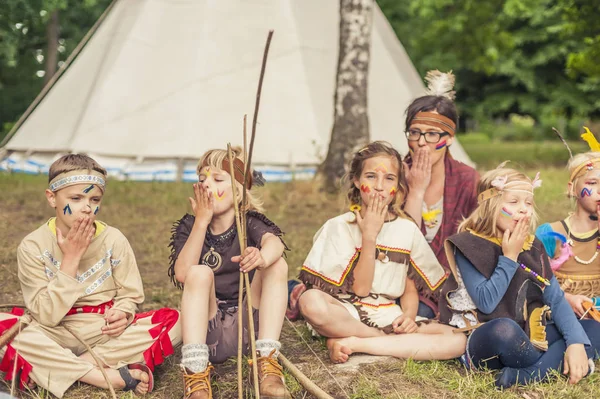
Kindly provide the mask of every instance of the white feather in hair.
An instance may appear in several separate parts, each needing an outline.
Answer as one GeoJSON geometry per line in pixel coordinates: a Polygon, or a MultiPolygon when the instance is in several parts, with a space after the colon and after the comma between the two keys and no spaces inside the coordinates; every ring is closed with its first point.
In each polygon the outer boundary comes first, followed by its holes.
{"type": "Polygon", "coordinates": [[[455,100],[455,91],[453,90],[455,82],[455,77],[451,71],[446,73],[441,72],[438,70],[433,70],[427,72],[425,79],[427,83],[426,95],[437,96],[442,96],[447,98],[451,100],[455,100]]]}

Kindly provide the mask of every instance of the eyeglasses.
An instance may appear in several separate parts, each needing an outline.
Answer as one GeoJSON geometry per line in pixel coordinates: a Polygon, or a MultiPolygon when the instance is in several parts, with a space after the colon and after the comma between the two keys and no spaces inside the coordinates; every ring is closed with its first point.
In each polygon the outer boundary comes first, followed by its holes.
{"type": "Polygon", "coordinates": [[[438,143],[442,137],[450,135],[449,133],[444,131],[440,132],[422,132],[418,130],[412,130],[412,129],[405,132],[406,136],[409,141],[419,141],[422,135],[424,136],[426,143],[438,143]]]}

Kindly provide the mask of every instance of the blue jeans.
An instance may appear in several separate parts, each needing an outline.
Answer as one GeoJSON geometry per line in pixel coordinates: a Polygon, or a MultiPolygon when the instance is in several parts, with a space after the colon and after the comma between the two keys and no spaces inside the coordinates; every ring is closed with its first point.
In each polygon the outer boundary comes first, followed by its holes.
{"type": "MultiPolygon", "coordinates": [[[[518,383],[524,385],[530,382],[539,381],[547,377],[553,369],[562,371],[562,363],[566,349],[565,340],[554,324],[546,325],[546,336],[548,343],[548,350],[544,352],[537,349],[531,343],[528,336],[514,320],[506,318],[499,318],[488,322],[475,330],[469,338],[467,346],[468,354],[474,367],[484,367],[503,370],[496,376],[496,387],[507,388],[518,383]]],[[[585,348],[589,359],[598,359],[600,346],[600,323],[593,320],[582,320],[580,322],[591,342],[591,346],[585,348]]]]}
{"type": "Polygon", "coordinates": [[[432,308],[431,308],[425,303],[421,301],[419,303],[417,315],[420,316],[430,319],[434,319],[436,315],[435,314],[432,308]]]}

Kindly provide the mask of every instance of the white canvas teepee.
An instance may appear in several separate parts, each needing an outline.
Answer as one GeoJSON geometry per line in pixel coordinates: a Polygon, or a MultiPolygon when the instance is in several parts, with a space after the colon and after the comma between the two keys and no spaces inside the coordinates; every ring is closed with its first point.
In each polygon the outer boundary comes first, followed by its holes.
{"type": "MultiPolygon", "coordinates": [[[[184,165],[184,180],[195,180],[195,161],[208,148],[224,148],[227,142],[242,144],[242,115],[252,115],[263,49],[268,29],[276,30],[268,60],[261,102],[253,164],[270,180],[288,180],[292,169],[298,177],[309,176],[326,153],[333,121],[333,99],[338,52],[339,0],[176,0],[119,0],[75,60],[6,144],[2,168],[33,172],[44,171],[54,159],[66,152],[85,152],[97,159],[112,175],[141,180],[175,180],[179,166],[184,165]]],[[[411,100],[423,94],[424,84],[380,9],[375,5],[369,83],[369,109],[371,138],[390,141],[404,154],[407,150],[404,128],[404,111],[411,100]]],[[[455,158],[468,163],[468,158],[456,140],[451,150],[455,158]]]]}

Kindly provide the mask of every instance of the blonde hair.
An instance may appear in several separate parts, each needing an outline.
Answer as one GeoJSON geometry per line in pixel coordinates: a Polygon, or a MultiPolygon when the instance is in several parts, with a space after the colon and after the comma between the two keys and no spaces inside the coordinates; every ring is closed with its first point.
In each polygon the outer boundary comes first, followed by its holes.
{"type": "Polygon", "coordinates": [[[63,173],[66,173],[77,170],[88,170],[88,173],[93,170],[103,175],[106,181],[107,171],[92,158],[84,154],[68,154],[61,157],[52,163],[49,169],[48,176],[48,181],[50,182],[59,175],[63,173]]]}
{"type": "MultiPolygon", "coordinates": [[[[223,170],[223,161],[228,159],[228,155],[226,150],[218,149],[212,149],[203,154],[198,163],[196,170],[198,176],[199,176],[203,168],[207,167],[222,170],[230,175],[230,170],[223,170]]],[[[247,189],[246,191],[247,205],[245,211],[256,211],[262,213],[264,212],[263,202],[247,189]]],[[[236,180],[235,181],[238,196],[237,200],[239,206],[241,206],[243,186],[236,180]]],[[[241,147],[233,147],[234,157],[244,161],[241,147]]]]}
{"type": "Polygon", "coordinates": [[[403,210],[403,208],[408,189],[407,188],[404,166],[401,155],[388,142],[382,141],[375,141],[368,144],[355,153],[349,165],[349,171],[344,178],[347,182],[348,186],[347,197],[350,205],[361,204],[361,197],[360,190],[355,186],[354,181],[360,179],[363,170],[364,162],[368,159],[379,156],[387,156],[393,159],[398,166],[398,180],[397,191],[393,200],[389,205],[389,211],[398,216],[412,220],[403,210]]]}
{"type": "MultiPolygon", "coordinates": [[[[481,202],[471,215],[464,219],[458,227],[458,232],[462,232],[468,229],[473,231],[479,234],[491,237],[497,237],[499,233],[497,226],[497,220],[503,201],[503,193],[490,198],[481,202]]],[[[514,169],[501,167],[487,172],[482,176],[478,184],[477,191],[478,195],[487,190],[493,187],[491,183],[495,178],[503,176],[507,177],[506,183],[517,182],[521,182],[531,184],[532,180],[524,174],[514,169]]],[[[531,230],[537,225],[538,216],[534,207],[531,217],[531,230]]]]}
{"type": "MultiPolygon", "coordinates": [[[[600,159],[600,152],[588,151],[590,152],[581,153],[576,155],[569,160],[567,167],[570,177],[575,171],[575,170],[583,164],[593,160],[597,160],[600,159]]],[[[571,191],[567,192],[567,197],[570,198],[576,197],[575,196],[572,189],[576,187],[579,178],[587,174],[588,170],[584,168],[579,172],[577,177],[576,175],[574,179],[573,178],[571,191]],[[581,174],[582,171],[586,173],[581,174]]]]}

